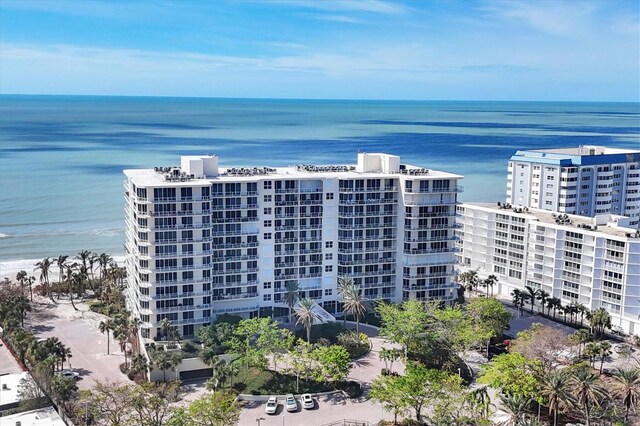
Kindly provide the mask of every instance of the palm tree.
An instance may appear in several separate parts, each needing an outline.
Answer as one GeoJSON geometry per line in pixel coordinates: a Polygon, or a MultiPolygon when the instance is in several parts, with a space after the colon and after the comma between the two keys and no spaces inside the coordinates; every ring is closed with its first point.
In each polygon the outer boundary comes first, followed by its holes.
{"type": "Polygon", "coordinates": [[[343,311],[356,318],[356,332],[359,333],[359,324],[360,320],[367,312],[370,308],[370,303],[368,300],[364,299],[362,289],[358,285],[354,285],[349,287],[343,297],[344,301],[343,306],[343,311]]]}
{"type": "Polygon", "coordinates": [[[175,331],[174,330],[174,326],[172,325],[172,321],[167,318],[163,318],[160,323],[160,327],[162,331],[163,336],[171,345],[173,344],[173,340],[176,335],[175,331]]]}
{"type": "Polygon", "coordinates": [[[16,280],[20,283],[21,289],[21,293],[24,297],[24,286],[28,278],[27,272],[23,270],[22,270],[18,272],[16,276],[16,280]]]}
{"type": "Polygon", "coordinates": [[[224,387],[224,384],[230,376],[230,372],[229,365],[225,360],[219,357],[216,357],[211,364],[212,370],[212,374],[211,378],[207,381],[206,388],[215,391],[220,387],[224,387]]]}
{"type": "Polygon", "coordinates": [[[584,329],[580,329],[571,335],[570,338],[572,341],[578,344],[578,358],[581,358],[582,350],[583,345],[592,340],[592,336],[590,332],[584,329]]]}
{"type": "Polygon", "coordinates": [[[315,322],[318,318],[317,314],[313,311],[314,303],[315,303],[311,298],[306,298],[301,300],[295,308],[295,313],[298,318],[296,324],[302,324],[306,330],[307,334],[307,342],[311,343],[310,342],[310,338],[311,328],[315,322]]]}
{"type": "MultiPolygon", "coordinates": [[[[338,296],[340,296],[344,303],[344,297],[349,288],[351,288],[354,284],[353,278],[346,276],[342,276],[338,278],[337,289],[338,296]]],[[[346,327],[346,315],[344,311],[344,305],[342,311],[343,323],[343,327],[347,328],[346,327]]]]}
{"type": "Polygon", "coordinates": [[[111,318],[107,318],[105,321],[101,321],[99,324],[99,329],[101,333],[106,333],[107,337],[107,353],[109,356],[110,352],[110,333],[115,327],[115,323],[111,318]]]}
{"type": "Polygon", "coordinates": [[[33,302],[33,291],[32,284],[36,282],[36,278],[34,276],[30,276],[27,280],[27,283],[29,287],[30,295],[30,301],[33,302]]]}
{"type": "Polygon", "coordinates": [[[149,366],[147,359],[144,355],[140,354],[136,354],[132,356],[131,363],[130,372],[135,375],[141,373],[146,377],[149,366]]]}
{"type": "Polygon", "coordinates": [[[48,257],[41,261],[36,263],[34,271],[40,271],[40,280],[43,284],[45,289],[45,293],[49,296],[51,300],[55,302],[50,292],[49,287],[49,274],[53,265],[52,260],[48,257]]]}
{"type": "Polygon", "coordinates": [[[546,304],[550,297],[549,293],[539,288],[538,292],[537,299],[540,300],[541,306],[540,305],[540,309],[544,314],[544,309],[546,305],[546,304]]]}
{"type": "Polygon", "coordinates": [[[611,319],[609,314],[604,308],[599,308],[587,314],[587,318],[589,319],[592,332],[597,336],[602,336],[604,333],[606,328],[611,328],[611,319]]]}
{"type": "Polygon", "coordinates": [[[493,291],[493,287],[498,283],[498,279],[496,275],[491,274],[484,280],[484,284],[487,288],[487,298],[489,295],[489,291],[488,293],[489,287],[491,290],[491,296],[493,297],[494,292],[493,291]]]}
{"type": "Polygon", "coordinates": [[[624,369],[618,368],[613,375],[612,380],[613,380],[612,385],[614,395],[621,399],[625,409],[625,423],[627,423],[630,410],[637,407],[640,401],[640,370],[636,368],[624,369]]]}
{"type": "Polygon", "coordinates": [[[598,347],[598,351],[600,358],[600,367],[599,371],[601,375],[602,374],[604,359],[612,354],[611,347],[612,347],[610,342],[606,341],[603,341],[599,343],[598,347]]]}
{"type": "Polygon", "coordinates": [[[14,311],[18,313],[21,321],[22,328],[24,328],[24,320],[26,313],[32,310],[31,306],[28,300],[24,296],[20,295],[20,296],[16,297],[11,300],[11,307],[14,311]]]}
{"type": "Polygon", "coordinates": [[[549,301],[552,303],[553,315],[554,320],[556,317],[556,312],[557,310],[562,308],[561,300],[558,298],[554,297],[549,301]]]}
{"type": "Polygon", "coordinates": [[[471,270],[464,272],[459,276],[459,280],[466,289],[470,291],[476,289],[479,284],[478,274],[477,270],[471,270]]]}
{"type": "Polygon", "coordinates": [[[95,267],[95,265],[98,261],[99,257],[97,253],[92,252],[89,257],[88,259],[89,267],[89,271],[91,276],[91,280],[95,279],[94,271],[95,267]]]}
{"type": "Polygon", "coordinates": [[[136,349],[137,351],[139,347],[138,332],[142,324],[142,322],[139,318],[135,317],[132,317],[128,323],[128,327],[127,332],[129,335],[129,337],[134,339],[136,344],[136,349]]]}
{"type": "Polygon", "coordinates": [[[59,255],[59,256],[55,261],[59,269],[58,291],[58,299],[60,299],[60,294],[62,285],[62,281],[66,266],[67,258],[68,260],[68,255],[59,255]]]}
{"type": "Polygon", "coordinates": [[[152,355],[152,365],[163,371],[163,381],[166,382],[166,370],[173,367],[173,361],[171,356],[165,351],[161,351],[155,350],[152,355]]]}
{"type": "Polygon", "coordinates": [[[600,406],[601,401],[605,399],[607,395],[606,390],[600,385],[599,377],[592,373],[587,367],[576,369],[570,378],[570,383],[578,405],[582,409],[586,426],[590,426],[591,411],[594,406],[600,406]]]}
{"type": "Polygon", "coordinates": [[[564,411],[571,408],[573,400],[569,387],[569,381],[567,375],[561,371],[553,372],[542,380],[541,395],[545,397],[550,415],[553,415],[553,425],[557,426],[557,416],[559,411],[564,411]]]}
{"type": "Polygon", "coordinates": [[[509,418],[505,424],[505,426],[518,426],[524,421],[526,413],[531,403],[530,399],[524,396],[517,394],[512,395],[500,395],[504,410],[509,414],[509,418]]]}
{"type": "Polygon", "coordinates": [[[579,313],[580,313],[580,326],[584,325],[583,324],[583,322],[584,316],[589,314],[589,312],[590,312],[588,307],[582,304],[577,304],[577,308],[579,313]]]}
{"type": "Polygon", "coordinates": [[[292,322],[293,308],[297,302],[300,298],[299,288],[299,284],[297,280],[286,281],[285,286],[286,292],[284,296],[283,302],[289,307],[289,322],[292,322]]]}
{"type": "Polygon", "coordinates": [[[107,268],[109,265],[113,260],[112,256],[109,255],[105,253],[101,253],[97,258],[97,261],[99,265],[100,269],[100,278],[101,280],[105,278],[107,272],[107,268]]]}
{"type": "Polygon", "coordinates": [[[534,289],[530,286],[526,286],[525,288],[527,293],[525,293],[527,296],[530,302],[531,306],[531,315],[533,315],[534,311],[534,309],[535,301],[538,295],[538,290],[534,289]]]}
{"type": "Polygon", "coordinates": [[[596,365],[595,364],[595,360],[599,353],[599,346],[597,343],[593,342],[587,342],[584,348],[584,355],[588,357],[589,359],[589,364],[592,366],[596,365]]]}

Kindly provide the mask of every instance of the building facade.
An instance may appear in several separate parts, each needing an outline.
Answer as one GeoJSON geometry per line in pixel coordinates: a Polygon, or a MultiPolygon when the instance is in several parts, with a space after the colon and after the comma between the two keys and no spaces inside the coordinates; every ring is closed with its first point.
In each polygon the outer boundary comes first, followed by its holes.
{"type": "Polygon", "coordinates": [[[339,277],[350,277],[362,287],[365,298],[395,301],[412,298],[451,301],[456,297],[455,273],[456,205],[462,176],[403,164],[396,155],[360,153],[356,165],[326,166],[303,165],[288,167],[220,168],[216,156],[182,157],[180,167],[158,167],[142,170],[125,170],[126,264],[128,275],[127,299],[131,309],[142,321],[142,337],[152,339],[161,335],[159,325],[163,318],[170,319],[184,337],[193,336],[199,325],[211,323],[219,314],[230,313],[245,316],[267,315],[284,316],[289,310],[283,302],[288,280],[298,282],[302,297],[310,297],[330,313],[339,313],[340,305],[336,288],[339,277]]]}
{"type": "Polygon", "coordinates": [[[496,291],[503,296],[509,296],[514,289],[524,290],[526,286],[543,290],[562,301],[563,305],[579,303],[591,309],[604,308],[610,313],[613,325],[631,334],[640,334],[640,232],[631,226],[631,218],[605,214],[591,218],[506,205],[461,204],[458,209],[461,214],[459,236],[459,261],[463,268],[477,270],[480,276],[497,275],[499,282],[496,291]]]}
{"type": "Polygon", "coordinates": [[[638,227],[640,223],[640,151],[635,151],[594,146],[583,146],[575,148],[518,151],[511,158],[508,164],[508,172],[506,202],[515,206],[534,208],[544,210],[592,217],[601,214],[609,214],[622,215],[631,218],[631,226],[638,227]]]}

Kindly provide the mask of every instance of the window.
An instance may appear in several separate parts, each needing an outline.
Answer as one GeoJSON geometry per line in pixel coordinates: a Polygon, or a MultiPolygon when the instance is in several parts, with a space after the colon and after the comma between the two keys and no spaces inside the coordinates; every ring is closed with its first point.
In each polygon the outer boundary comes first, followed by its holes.
{"type": "Polygon", "coordinates": [[[332,241],[329,241],[325,242],[325,248],[333,248],[333,243],[332,241]]]}
{"type": "Polygon", "coordinates": [[[331,260],[333,259],[333,255],[332,253],[328,253],[326,254],[325,255],[325,260],[331,260]]]}
{"type": "Polygon", "coordinates": [[[271,215],[272,213],[272,208],[264,208],[263,214],[264,213],[266,215],[271,215]]]}
{"type": "Polygon", "coordinates": [[[271,202],[272,200],[272,196],[270,195],[264,195],[264,202],[271,202]]]}
{"type": "Polygon", "coordinates": [[[271,301],[272,295],[270,294],[267,294],[263,295],[263,301],[271,301]]]}
{"type": "Polygon", "coordinates": [[[263,288],[266,289],[271,289],[272,285],[272,283],[270,282],[264,282],[263,284],[263,288]]]}
{"type": "Polygon", "coordinates": [[[325,268],[325,272],[332,272],[332,265],[326,265],[325,268]]]}
{"type": "Polygon", "coordinates": [[[264,181],[263,184],[263,188],[266,189],[272,189],[272,181],[264,181]]]}
{"type": "Polygon", "coordinates": [[[325,289],[324,291],[324,295],[327,296],[332,296],[332,289],[325,289]]]}
{"type": "Polygon", "coordinates": [[[263,238],[266,240],[271,240],[272,238],[272,234],[270,233],[264,233],[263,238]]]}
{"type": "Polygon", "coordinates": [[[266,220],[263,222],[263,226],[266,227],[271,227],[272,225],[272,221],[270,220],[266,220]]]}
{"type": "Polygon", "coordinates": [[[333,200],[334,198],[334,193],[326,193],[326,200],[333,200]]]}

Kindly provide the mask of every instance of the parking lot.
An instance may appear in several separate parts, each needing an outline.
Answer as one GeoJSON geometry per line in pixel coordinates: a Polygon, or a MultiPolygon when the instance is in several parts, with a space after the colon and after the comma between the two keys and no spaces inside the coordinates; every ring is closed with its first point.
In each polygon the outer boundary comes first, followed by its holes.
{"type": "MultiPolygon", "coordinates": [[[[27,315],[25,326],[33,331],[37,338],[57,337],[62,343],[71,349],[72,356],[70,363],[73,370],[79,373],[78,388],[83,389],[89,389],[94,385],[96,380],[103,382],[107,380],[112,381],[128,380],[126,376],[120,372],[119,365],[124,362],[124,356],[117,343],[111,335],[110,350],[110,355],[107,355],[107,335],[99,332],[98,325],[105,317],[89,310],[86,304],[75,302],[80,311],[75,311],[68,300],[61,300],[55,304],[47,299],[40,298],[33,305],[33,311],[27,315]]],[[[70,367],[65,363],[65,369],[70,367]]]]}

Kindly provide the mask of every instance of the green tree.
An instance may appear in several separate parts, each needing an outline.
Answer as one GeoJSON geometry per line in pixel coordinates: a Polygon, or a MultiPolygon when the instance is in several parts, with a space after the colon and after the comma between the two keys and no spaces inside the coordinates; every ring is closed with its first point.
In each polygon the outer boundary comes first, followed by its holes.
{"type": "Polygon", "coordinates": [[[59,255],[55,262],[57,265],[59,269],[58,286],[58,300],[60,297],[60,291],[62,287],[62,282],[64,274],[66,270],[66,265],[68,257],[68,255],[59,255]]]}
{"type": "Polygon", "coordinates": [[[53,399],[57,401],[58,405],[61,402],[65,402],[71,399],[73,395],[77,390],[77,386],[75,378],[70,377],[65,377],[61,375],[53,375],[51,383],[51,388],[53,399]]]}
{"type": "Polygon", "coordinates": [[[530,286],[526,286],[525,289],[527,293],[528,299],[531,305],[531,315],[533,315],[534,309],[535,301],[539,295],[538,290],[534,289],[530,286]]]}
{"type": "Polygon", "coordinates": [[[364,298],[362,288],[357,285],[349,286],[343,294],[343,312],[356,318],[356,332],[359,333],[359,326],[360,320],[370,309],[370,301],[364,298]]]}
{"type": "Polygon", "coordinates": [[[149,364],[147,359],[144,355],[140,354],[136,354],[132,356],[131,363],[130,372],[135,375],[138,374],[142,374],[145,378],[148,372],[149,364]]]}
{"type": "Polygon", "coordinates": [[[332,345],[328,346],[319,346],[314,349],[312,353],[312,358],[316,361],[317,367],[315,370],[316,380],[326,382],[331,381],[336,382],[344,380],[348,374],[351,368],[350,361],[350,357],[348,351],[343,347],[339,345],[332,345]]]}
{"type": "Polygon", "coordinates": [[[596,358],[599,354],[599,347],[598,343],[594,342],[588,342],[585,346],[584,351],[584,355],[588,357],[589,358],[589,362],[591,366],[595,366],[595,362],[596,358]]]}
{"type": "Polygon", "coordinates": [[[41,261],[37,262],[34,271],[40,271],[40,281],[44,288],[44,295],[48,296],[54,302],[50,289],[49,274],[53,265],[53,261],[48,257],[41,261]]]}
{"type": "Polygon", "coordinates": [[[555,371],[542,378],[540,393],[545,399],[549,412],[553,417],[553,426],[557,426],[557,417],[559,412],[563,412],[569,410],[573,406],[574,400],[569,387],[569,380],[567,374],[562,371],[555,371]]]}
{"type": "Polygon", "coordinates": [[[609,313],[603,308],[599,308],[586,315],[590,322],[592,332],[597,336],[603,336],[606,329],[611,327],[611,318],[609,313]]]}
{"type": "Polygon", "coordinates": [[[129,389],[129,395],[130,405],[133,415],[129,424],[143,426],[165,426],[173,412],[173,404],[179,401],[178,394],[179,387],[177,382],[167,383],[152,383],[146,382],[129,389]]]}
{"type": "Polygon", "coordinates": [[[493,297],[494,291],[493,293],[493,288],[499,281],[496,275],[490,274],[484,281],[484,286],[486,286],[487,290],[487,298],[489,295],[489,288],[491,291],[491,297],[493,297]]]}
{"type": "Polygon", "coordinates": [[[235,401],[235,395],[225,392],[214,392],[203,396],[195,400],[186,408],[180,408],[176,409],[167,424],[169,426],[230,426],[238,424],[240,413],[240,407],[235,401]]]}
{"type": "Polygon", "coordinates": [[[535,397],[539,392],[539,382],[537,378],[542,369],[540,361],[529,360],[520,353],[507,353],[496,356],[489,363],[482,366],[482,371],[481,376],[478,381],[491,387],[498,389],[503,393],[511,396],[515,395],[525,397],[530,399],[535,397]]]}
{"type": "Polygon", "coordinates": [[[27,282],[28,276],[27,272],[23,270],[22,270],[18,272],[16,276],[16,280],[20,283],[21,290],[21,294],[25,297],[24,291],[25,283],[27,282]]]}
{"type": "Polygon", "coordinates": [[[414,409],[416,416],[416,420],[421,421],[423,407],[428,403],[432,402],[437,399],[443,390],[451,385],[451,377],[447,372],[440,370],[428,368],[419,363],[409,363],[406,368],[405,375],[398,377],[400,389],[408,403],[414,409]]]}
{"type": "Polygon", "coordinates": [[[582,410],[586,426],[590,426],[591,422],[591,410],[595,407],[599,407],[601,403],[607,396],[606,390],[602,386],[600,382],[599,377],[593,374],[588,368],[585,367],[576,369],[570,377],[570,385],[574,396],[578,405],[582,410]]]}
{"type": "MultiPolygon", "coordinates": [[[[344,304],[345,296],[346,292],[355,284],[352,278],[347,276],[338,277],[337,287],[337,291],[338,295],[342,298],[344,304]]],[[[346,327],[346,314],[343,307],[343,327],[347,328],[346,327]]]]}
{"type": "Polygon", "coordinates": [[[307,337],[307,342],[311,343],[310,342],[310,338],[311,328],[318,318],[317,314],[313,310],[314,304],[315,302],[309,298],[305,298],[300,301],[298,306],[295,308],[295,312],[298,319],[297,320],[296,324],[300,324],[306,329],[307,337]]]}
{"type": "Polygon", "coordinates": [[[404,358],[407,358],[409,348],[417,343],[424,334],[428,318],[423,303],[417,300],[410,300],[402,303],[401,305],[389,304],[382,302],[376,306],[376,310],[381,319],[382,325],[380,329],[380,335],[386,338],[392,342],[400,344],[404,353],[404,358]]]}
{"type": "Polygon", "coordinates": [[[639,405],[640,399],[640,370],[636,368],[618,368],[615,372],[612,379],[612,389],[615,396],[620,399],[625,409],[625,422],[627,424],[630,410],[634,409],[639,405]]]}
{"type": "Polygon", "coordinates": [[[289,322],[292,322],[293,314],[293,309],[296,304],[300,299],[299,282],[295,280],[291,280],[286,282],[285,287],[286,292],[284,296],[283,302],[289,307],[289,322]]]}
{"type": "Polygon", "coordinates": [[[487,353],[491,338],[500,338],[512,319],[512,315],[499,300],[492,298],[472,298],[466,306],[465,310],[471,321],[480,328],[488,330],[488,337],[489,342],[487,346],[487,353]]]}
{"type": "Polygon", "coordinates": [[[278,360],[282,357],[285,352],[289,350],[293,342],[294,338],[288,330],[279,329],[277,322],[268,317],[264,318],[255,318],[242,320],[235,329],[229,343],[232,352],[237,354],[244,359],[247,366],[254,366],[263,369],[267,368],[267,357],[270,355],[276,369],[278,360]]]}
{"type": "Polygon", "coordinates": [[[593,338],[592,334],[588,330],[580,329],[574,333],[569,336],[571,342],[578,345],[578,358],[581,358],[583,346],[587,343],[591,341],[593,338]]]}
{"type": "Polygon", "coordinates": [[[20,320],[22,328],[24,328],[24,321],[26,314],[32,310],[31,305],[28,300],[28,299],[20,295],[11,299],[11,307],[17,314],[20,320]]]}
{"type": "Polygon", "coordinates": [[[537,298],[540,302],[540,311],[544,313],[543,311],[546,306],[547,302],[550,298],[550,294],[544,290],[540,289],[538,291],[537,298]]]}
{"type": "Polygon", "coordinates": [[[115,322],[110,318],[108,318],[105,320],[100,322],[99,325],[99,331],[104,334],[105,332],[107,336],[107,354],[110,354],[110,332],[114,330],[115,326],[115,322]]]}
{"type": "Polygon", "coordinates": [[[409,406],[409,401],[405,396],[404,390],[401,385],[401,381],[400,377],[390,376],[381,376],[373,380],[369,394],[372,399],[382,405],[386,411],[393,413],[394,417],[394,424],[397,424],[398,416],[403,416],[407,413],[409,406]]]}
{"type": "Polygon", "coordinates": [[[604,360],[613,353],[611,349],[612,347],[610,342],[607,341],[603,341],[598,344],[598,354],[600,357],[600,367],[599,371],[601,375],[602,373],[604,360]]]}
{"type": "Polygon", "coordinates": [[[152,353],[151,361],[152,359],[152,365],[163,371],[163,381],[166,382],[166,371],[170,369],[172,370],[178,365],[182,362],[182,356],[180,352],[176,352],[160,351],[157,350],[152,353]]]}

